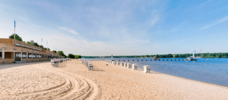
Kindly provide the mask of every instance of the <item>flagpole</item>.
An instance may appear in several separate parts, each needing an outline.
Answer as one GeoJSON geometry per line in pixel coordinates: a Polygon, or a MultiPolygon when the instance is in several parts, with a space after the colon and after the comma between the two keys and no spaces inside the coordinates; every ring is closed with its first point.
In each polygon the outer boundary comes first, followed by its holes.
{"type": "Polygon", "coordinates": [[[48,40],[47,42],[47,51],[48,49],[48,40]]]}
{"type": "Polygon", "coordinates": [[[14,52],[13,57],[15,61],[15,44],[16,46],[15,41],[15,37],[16,25],[16,21],[14,19],[14,52]]]}
{"type": "Polygon", "coordinates": [[[43,38],[41,38],[41,40],[42,50],[44,48],[43,43],[43,38]]]}

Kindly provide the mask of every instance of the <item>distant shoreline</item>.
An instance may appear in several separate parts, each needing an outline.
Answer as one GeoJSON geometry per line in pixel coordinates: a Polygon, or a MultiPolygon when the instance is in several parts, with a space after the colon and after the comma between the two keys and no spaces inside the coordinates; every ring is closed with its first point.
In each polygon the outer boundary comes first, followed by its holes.
{"type": "MultiPolygon", "coordinates": [[[[194,55],[192,53],[186,53],[184,54],[164,54],[148,55],[126,55],[122,56],[114,55],[113,58],[152,58],[156,56],[159,58],[186,58],[194,55]]],[[[196,53],[194,54],[195,57],[208,58],[228,58],[228,54],[226,51],[225,53],[223,52],[221,53],[196,53]]],[[[82,58],[111,58],[111,56],[82,56],[82,58]]]]}

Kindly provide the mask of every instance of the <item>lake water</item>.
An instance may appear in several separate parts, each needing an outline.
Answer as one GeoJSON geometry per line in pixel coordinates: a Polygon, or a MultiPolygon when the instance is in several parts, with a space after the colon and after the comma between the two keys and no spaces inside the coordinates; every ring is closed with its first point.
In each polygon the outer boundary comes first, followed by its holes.
{"type": "MultiPolygon", "coordinates": [[[[175,59],[177,59],[175,62],[174,57],[172,62],[171,60],[172,58],[164,58],[165,61],[164,61],[163,61],[162,57],[160,61],[152,61],[151,62],[152,58],[114,58],[113,60],[119,61],[123,62],[123,60],[132,64],[137,64],[138,69],[139,68],[143,68],[143,65],[150,65],[150,69],[153,71],[167,74],[185,78],[194,80],[206,82],[219,85],[228,86],[228,59],[226,58],[198,58],[197,61],[183,61],[181,58],[180,62],[176,57],[175,59]],[[167,59],[170,61],[166,61],[167,59]]],[[[100,59],[90,59],[93,60],[102,60],[100,59]]],[[[111,59],[107,59],[105,60],[109,60],[111,59]]]]}

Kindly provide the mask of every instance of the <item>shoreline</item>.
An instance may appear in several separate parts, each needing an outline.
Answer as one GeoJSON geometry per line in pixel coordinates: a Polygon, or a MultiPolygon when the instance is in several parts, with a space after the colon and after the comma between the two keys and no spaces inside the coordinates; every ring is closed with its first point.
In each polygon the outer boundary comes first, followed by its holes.
{"type": "Polygon", "coordinates": [[[3,93],[0,93],[0,99],[11,98],[23,98],[28,100],[34,97],[36,97],[32,99],[38,99],[44,97],[55,99],[69,100],[67,99],[72,98],[83,100],[107,100],[105,99],[116,100],[120,99],[123,100],[140,100],[145,99],[168,100],[173,99],[184,100],[195,99],[224,100],[228,99],[228,87],[213,84],[184,78],[167,74],[151,71],[151,73],[143,73],[143,69],[139,68],[136,70],[129,69],[119,66],[111,64],[106,65],[107,62],[101,61],[92,61],[94,67],[94,71],[88,71],[87,67],[82,64],[80,60],[73,60],[71,61],[63,62],[64,67],[54,67],[48,62],[44,62],[33,64],[26,64],[28,63],[17,65],[20,67],[9,67],[12,65],[8,65],[9,68],[5,69],[0,69],[0,73],[2,85],[0,89],[3,93]],[[24,94],[27,90],[31,94],[24,94]],[[23,93],[17,96],[15,93],[23,93]],[[56,91],[53,95],[52,91],[56,91]],[[37,91],[43,91],[41,92],[35,92],[37,91]],[[7,95],[9,91],[10,95],[7,95]],[[67,92],[60,92],[65,91],[67,92]]]}
{"type": "MultiPolygon", "coordinates": [[[[215,85],[221,87],[227,88],[228,90],[228,86],[221,85],[217,84],[210,83],[202,81],[190,79],[178,76],[168,74],[154,71],[150,71],[150,73],[144,73],[147,74],[152,74],[155,73],[162,74],[173,77],[184,79],[192,81],[200,82],[201,83],[205,83],[211,85],[215,85]],[[151,73],[151,72],[152,72],[153,73],[151,73]]],[[[138,69],[134,71],[142,71],[144,70],[141,68],[136,68],[138,69]],[[141,70],[138,70],[139,69],[141,70]]],[[[131,70],[130,68],[129,70],[131,70]]],[[[144,72],[142,72],[142,73],[143,73],[144,72]]]]}
{"type": "MultiPolygon", "coordinates": [[[[154,71],[150,71],[150,73],[144,73],[145,74],[154,74],[154,73],[158,74],[162,74],[172,77],[179,78],[191,81],[199,82],[204,84],[213,85],[220,87],[223,87],[228,89],[228,86],[221,85],[217,84],[210,83],[202,81],[190,79],[178,76],[168,74],[154,71]]],[[[142,72],[143,73],[143,69],[141,68],[137,68],[137,70],[133,70],[130,68],[128,68],[129,70],[142,72]]],[[[114,66],[122,67],[123,66],[115,65],[114,66]]],[[[111,63],[107,63],[110,64],[111,64],[111,63]]],[[[124,66],[123,68],[125,68],[124,66]]],[[[112,65],[113,65],[114,64],[112,64],[112,65]]],[[[152,66],[151,65],[151,67],[152,67],[152,66]]],[[[126,69],[127,69],[127,68],[126,67],[126,69]]]]}
{"type": "MultiPolygon", "coordinates": [[[[157,73],[163,74],[169,76],[183,79],[187,80],[194,81],[206,84],[213,85],[220,87],[223,87],[228,89],[228,86],[221,85],[217,84],[210,83],[197,80],[190,79],[178,76],[168,74],[164,73],[156,72],[157,73]]],[[[152,72],[154,72],[153,70],[152,72]]]]}
{"type": "Polygon", "coordinates": [[[192,80],[208,83],[223,86],[228,87],[228,82],[224,80],[226,80],[228,79],[227,74],[227,60],[216,60],[214,59],[209,61],[205,59],[204,60],[194,61],[183,62],[177,61],[161,61],[155,62],[150,61],[146,62],[147,61],[139,62],[132,62],[132,58],[130,61],[131,62],[125,62],[128,63],[135,64],[139,66],[137,67],[143,69],[143,66],[146,65],[150,65],[150,69],[153,71],[154,71],[165,74],[179,77],[192,80]]]}

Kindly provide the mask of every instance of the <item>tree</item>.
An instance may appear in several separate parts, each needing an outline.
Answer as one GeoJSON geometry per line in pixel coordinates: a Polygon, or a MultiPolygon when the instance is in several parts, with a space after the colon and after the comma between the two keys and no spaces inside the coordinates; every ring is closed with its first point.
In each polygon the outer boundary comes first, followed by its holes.
{"type": "Polygon", "coordinates": [[[169,58],[173,58],[173,55],[172,54],[168,54],[167,57],[169,58]]]}
{"type": "Polygon", "coordinates": [[[78,59],[79,57],[79,55],[75,55],[75,59],[78,59]]]}
{"type": "Polygon", "coordinates": [[[31,44],[32,46],[32,43],[28,41],[27,40],[27,44],[31,44]]]}
{"type": "MultiPolygon", "coordinates": [[[[15,34],[15,40],[22,41],[23,41],[21,37],[19,35],[15,34]]],[[[14,39],[14,34],[13,34],[9,36],[10,39],[14,39]]]]}
{"type": "Polygon", "coordinates": [[[27,44],[35,45],[33,46],[44,48],[42,47],[44,46],[40,45],[32,40],[31,41],[27,41],[27,44]]]}
{"type": "Polygon", "coordinates": [[[39,47],[39,44],[35,42],[34,44],[33,42],[33,45],[39,47]]]}
{"type": "Polygon", "coordinates": [[[75,55],[72,54],[68,54],[68,58],[75,58],[75,55]]]}
{"type": "Polygon", "coordinates": [[[76,60],[77,59],[81,58],[81,55],[75,55],[76,60]]]}
{"type": "Polygon", "coordinates": [[[51,52],[56,53],[58,53],[54,50],[51,52]]]}
{"type": "Polygon", "coordinates": [[[62,52],[64,51],[58,51],[58,54],[62,56],[64,56],[66,55],[62,52]]]}
{"type": "Polygon", "coordinates": [[[43,49],[44,48],[41,44],[39,47],[43,49]]]}

